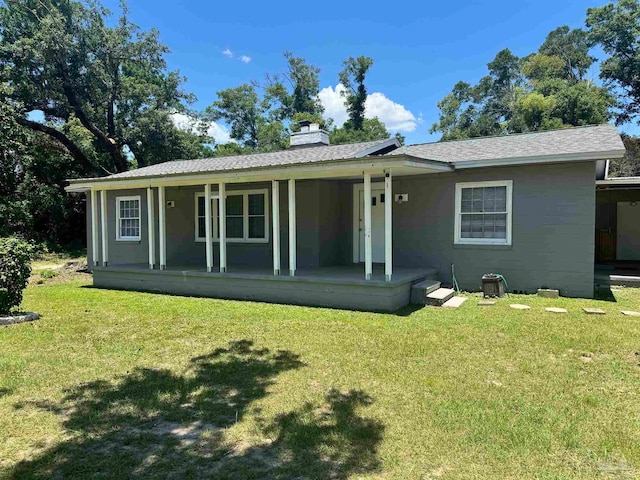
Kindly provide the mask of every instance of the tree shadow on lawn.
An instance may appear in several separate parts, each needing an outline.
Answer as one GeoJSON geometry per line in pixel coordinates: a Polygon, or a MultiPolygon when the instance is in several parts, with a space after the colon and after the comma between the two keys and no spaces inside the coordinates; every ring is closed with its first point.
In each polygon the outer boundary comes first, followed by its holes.
{"type": "Polygon", "coordinates": [[[255,348],[251,341],[240,339],[207,355],[193,358],[183,375],[169,371],[139,368],[113,382],[97,381],[71,389],[59,404],[39,403],[37,407],[57,413],[61,418],[67,437],[35,458],[17,463],[9,473],[8,478],[216,478],[220,479],[283,478],[346,478],[352,474],[376,471],[381,467],[376,451],[385,429],[380,422],[359,415],[357,410],[372,404],[372,397],[361,391],[342,392],[330,389],[321,405],[308,403],[301,408],[269,419],[260,418],[260,411],[251,407],[253,402],[266,396],[278,374],[305,366],[297,354],[289,352],[255,348]],[[246,415],[255,415],[258,426],[253,442],[234,439],[229,429],[246,415]]]}

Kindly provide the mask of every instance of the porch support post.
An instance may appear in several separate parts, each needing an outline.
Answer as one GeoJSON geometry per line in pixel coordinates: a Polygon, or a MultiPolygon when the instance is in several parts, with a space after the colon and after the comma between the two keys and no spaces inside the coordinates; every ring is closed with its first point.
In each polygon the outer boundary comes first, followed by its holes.
{"type": "Polygon", "coordinates": [[[99,255],[98,248],[99,250],[98,235],[98,206],[97,191],[92,189],[90,193],[91,197],[91,222],[92,244],[92,262],[93,266],[99,266],[99,255]]]}
{"type": "Polygon", "coordinates": [[[364,173],[364,203],[365,237],[364,236],[365,244],[365,279],[370,281],[372,274],[372,234],[371,203],[372,199],[371,194],[371,173],[364,173]]]}
{"type": "Polygon", "coordinates": [[[219,194],[219,216],[218,214],[219,222],[219,245],[220,251],[219,255],[220,267],[220,273],[225,273],[227,269],[226,240],[226,187],[224,182],[220,182],[218,186],[219,194]]]}
{"type": "Polygon", "coordinates": [[[108,236],[107,213],[107,190],[101,190],[101,222],[102,244],[102,256],[103,266],[107,267],[108,263],[108,236]]]}
{"type": "Polygon", "coordinates": [[[211,220],[212,216],[211,207],[211,186],[208,182],[205,186],[205,192],[204,196],[205,206],[205,240],[206,244],[205,248],[206,254],[206,258],[207,272],[211,273],[213,266],[213,256],[212,233],[212,229],[211,220]]]}
{"type": "Polygon", "coordinates": [[[385,277],[386,281],[391,281],[392,275],[392,208],[393,204],[392,187],[392,180],[391,171],[388,169],[385,173],[385,251],[385,277]]]}
{"type": "Polygon", "coordinates": [[[295,179],[289,179],[288,184],[288,190],[289,226],[289,262],[290,276],[295,276],[295,273],[297,265],[297,260],[296,253],[297,249],[296,226],[296,200],[295,179]]]}
{"type": "Polygon", "coordinates": [[[279,276],[281,270],[280,247],[280,220],[279,209],[280,205],[279,200],[279,181],[275,179],[272,183],[272,214],[273,224],[272,228],[273,244],[273,263],[274,275],[279,276]]]}
{"type": "Polygon", "coordinates": [[[155,264],[155,242],[154,207],[154,197],[153,190],[150,186],[147,189],[147,206],[148,228],[148,238],[149,246],[148,244],[149,258],[149,268],[153,271],[155,264]]]}
{"type": "Polygon", "coordinates": [[[158,189],[159,215],[159,252],[160,270],[166,270],[166,207],[165,186],[159,186],[158,189]]]}

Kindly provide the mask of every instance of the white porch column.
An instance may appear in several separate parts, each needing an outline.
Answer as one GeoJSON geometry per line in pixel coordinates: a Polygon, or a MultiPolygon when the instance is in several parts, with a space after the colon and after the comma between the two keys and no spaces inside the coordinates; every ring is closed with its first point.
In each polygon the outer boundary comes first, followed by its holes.
{"type": "Polygon", "coordinates": [[[101,190],[101,222],[102,244],[102,258],[103,266],[108,266],[108,236],[107,213],[107,190],[101,190]]]}
{"type": "Polygon", "coordinates": [[[226,187],[224,182],[220,182],[218,187],[219,195],[219,216],[218,214],[219,222],[219,233],[220,251],[219,255],[220,267],[220,272],[225,273],[227,269],[226,240],[226,187]]]}
{"type": "Polygon", "coordinates": [[[212,216],[211,205],[211,186],[208,182],[205,186],[204,203],[205,201],[205,240],[206,244],[205,248],[206,254],[206,258],[207,272],[211,272],[213,268],[213,256],[212,233],[212,229],[211,220],[212,216]]]}
{"type": "Polygon", "coordinates": [[[372,197],[371,196],[371,173],[364,173],[364,206],[365,234],[364,238],[365,242],[365,279],[370,281],[372,274],[372,231],[371,208],[372,197]]]}
{"type": "Polygon", "coordinates": [[[389,170],[385,172],[385,244],[385,277],[386,281],[391,281],[392,275],[392,208],[393,204],[392,187],[392,180],[391,171],[389,170]]]}
{"type": "Polygon", "coordinates": [[[97,191],[92,189],[90,193],[91,209],[91,221],[92,243],[92,262],[93,266],[99,266],[99,255],[98,248],[99,250],[98,235],[98,206],[97,191]]]}
{"type": "Polygon", "coordinates": [[[272,215],[273,225],[272,229],[273,243],[273,263],[274,275],[279,276],[281,270],[280,247],[280,218],[279,209],[280,205],[279,198],[279,181],[275,180],[272,183],[272,215]]]}
{"type": "Polygon", "coordinates": [[[159,186],[158,189],[159,215],[159,252],[160,270],[166,270],[166,209],[165,186],[159,186]]]}
{"type": "Polygon", "coordinates": [[[288,182],[288,197],[289,219],[289,262],[290,276],[295,276],[295,272],[297,267],[297,260],[296,253],[297,249],[296,226],[296,201],[295,180],[291,178],[288,182]]]}
{"type": "Polygon", "coordinates": [[[150,186],[147,189],[147,208],[148,226],[149,258],[149,268],[153,271],[155,264],[155,242],[154,207],[154,197],[153,190],[150,186]]]}

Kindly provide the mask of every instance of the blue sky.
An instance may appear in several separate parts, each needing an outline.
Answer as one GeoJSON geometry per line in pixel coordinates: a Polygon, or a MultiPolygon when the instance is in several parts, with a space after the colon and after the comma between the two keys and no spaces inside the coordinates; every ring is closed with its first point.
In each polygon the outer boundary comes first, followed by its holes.
{"type": "MultiPolygon", "coordinates": [[[[265,74],[284,70],[285,62],[282,53],[287,50],[321,68],[320,76],[323,99],[333,117],[343,115],[341,103],[335,90],[342,61],[350,56],[368,55],[375,62],[367,78],[368,93],[373,94],[370,105],[390,129],[399,129],[407,138],[407,144],[438,140],[438,135],[429,135],[429,128],[437,118],[437,103],[458,80],[474,82],[486,74],[486,65],[499,50],[508,47],[516,54],[523,56],[537,49],[549,31],[561,25],[583,26],[587,8],[608,3],[602,0],[519,0],[494,0],[398,2],[309,1],[287,2],[220,2],[200,0],[129,0],[130,19],[145,29],[155,27],[160,31],[161,39],[171,50],[168,60],[170,68],[179,70],[188,79],[186,88],[198,96],[197,109],[202,109],[215,100],[216,91],[253,80],[261,80],[265,74]]],[[[215,128],[217,140],[223,140],[226,134],[224,124],[215,128]]],[[[118,0],[107,0],[104,5],[117,11],[118,0]]],[[[626,126],[625,131],[638,131],[626,126]]],[[[591,76],[597,80],[597,70],[591,76]]]]}

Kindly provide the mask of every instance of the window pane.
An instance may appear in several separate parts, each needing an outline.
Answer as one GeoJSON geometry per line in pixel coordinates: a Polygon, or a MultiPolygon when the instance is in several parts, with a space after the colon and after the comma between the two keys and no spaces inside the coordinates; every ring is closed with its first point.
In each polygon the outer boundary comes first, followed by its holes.
{"type": "Polygon", "coordinates": [[[205,238],[206,234],[205,229],[206,228],[205,221],[205,217],[203,216],[198,218],[198,229],[197,236],[201,238],[205,238]]]}
{"type": "Polygon", "coordinates": [[[463,214],[461,217],[461,237],[464,238],[471,238],[471,219],[474,215],[463,214]]]}
{"type": "Polygon", "coordinates": [[[495,211],[500,212],[506,212],[506,190],[507,190],[505,186],[501,187],[495,187],[495,211]]]}
{"type": "Polygon", "coordinates": [[[472,209],[473,212],[483,212],[483,194],[484,188],[472,188],[472,194],[473,198],[472,209]]]}
{"type": "Polygon", "coordinates": [[[228,216],[226,220],[226,234],[228,238],[244,238],[243,225],[243,221],[244,221],[243,217],[232,217],[228,216]]]}
{"type": "Polygon", "coordinates": [[[258,239],[265,238],[265,216],[255,216],[249,218],[249,238],[258,239]]]}
{"type": "Polygon", "coordinates": [[[249,215],[265,215],[265,201],[264,194],[249,194],[248,197],[248,201],[249,215]]]}
{"type": "Polygon", "coordinates": [[[197,215],[201,217],[205,217],[205,198],[203,197],[198,197],[197,200],[197,215]]]}
{"type": "Polygon", "coordinates": [[[231,216],[238,215],[243,215],[243,195],[228,195],[226,201],[226,211],[227,215],[231,216]]]}

